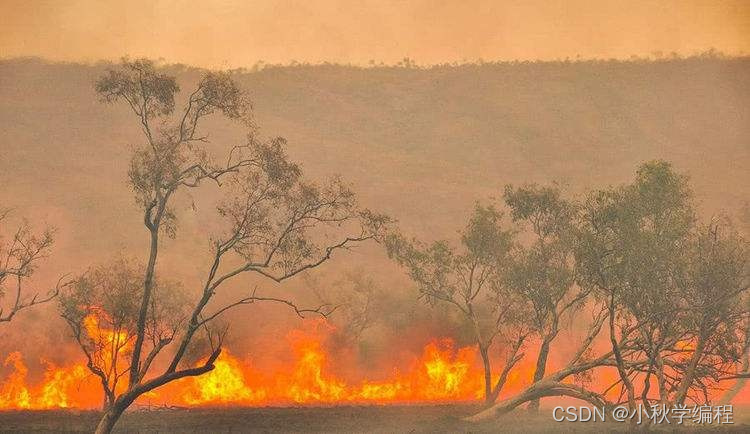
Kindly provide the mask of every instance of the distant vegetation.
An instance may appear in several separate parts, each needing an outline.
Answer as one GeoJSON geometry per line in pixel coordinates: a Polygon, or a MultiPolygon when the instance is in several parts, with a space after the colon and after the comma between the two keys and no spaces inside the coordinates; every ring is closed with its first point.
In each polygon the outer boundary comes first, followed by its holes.
{"type": "MultiPolygon", "coordinates": [[[[435,311],[445,329],[460,323],[481,352],[485,370],[485,403],[491,407],[479,419],[512,410],[527,401],[533,409],[544,396],[565,395],[599,404],[650,402],[651,377],[662,402],[708,401],[712,387],[747,371],[747,244],[722,213],[739,212],[750,181],[750,58],[726,58],[714,51],[688,58],[538,62],[482,62],[421,67],[409,58],[394,66],[265,65],[228,74],[172,65],[157,69],[149,60],[126,61],[121,65],[48,64],[38,60],[0,61],[0,127],[4,129],[3,164],[0,178],[9,206],[52,217],[66,241],[54,245],[61,271],[100,263],[117,251],[142,253],[135,259],[146,266],[97,267],[65,287],[58,306],[105,393],[105,413],[97,432],[109,432],[134,399],[176,379],[210,372],[225,342],[226,328],[211,324],[231,308],[257,301],[277,301],[296,312],[331,313],[325,306],[307,309],[291,299],[261,295],[268,288],[324,264],[336,275],[361,262],[366,276],[376,276],[396,292],[413,291],[431,304],[457,308],[460,318],[435,311]],[[549,373],[547,360],[564,321],[583,313],[591,315],[567,364],[549,373]],[[514,396],[496,403],[505,381],[531,339],[537,339],[533,384],[514,396]],[[190,295],[186,311],[156,305],[173,281],[201,282],[190,295]],[[602,365],[617,369],[618,400],[587,386],[586,374],[602,365]],[[90,317],[116,330],[115,357],[98,356],[113,338],[85,334],[90,317]],[[504,340],[508,362],[498,371],[489,366],[494,342],[504,340]],[[187,363],[198,336],[205,347],[199,364],[187,363]],[[606,351],[594,354],[592,344],[599,334],[609,337],[606,351]],[[261,283],[250,291],[235,276],[255,275],[261,283]],[[234,298],[216,294],[232,287],[245,289],[234,298]],[[306,181],[338,173],[324,184],[306,181]],[[364,255],[342,254],[361,244],[364,255]],[[116,104],[114,108],[94,103],[97,97],[116,104]],[[159,355],[167,357],[167,367],[153,363],[159,355]],[[100,307],[115,304],[116,318],[100,307]],[[490,204],[502,195],[504,209],[490,204]],[[393,262],[372,240],[384,244],[393,262]],[[452,235],[463,225],[459,243],[452,235]]],[[[357,338],[366,339],[366,327],[356,327],[357,338]]]]}

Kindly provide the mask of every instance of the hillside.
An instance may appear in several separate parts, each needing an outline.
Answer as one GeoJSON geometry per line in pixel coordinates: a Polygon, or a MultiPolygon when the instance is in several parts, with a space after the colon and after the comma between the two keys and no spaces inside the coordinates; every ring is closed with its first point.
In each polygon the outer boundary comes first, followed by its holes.
{"type": "MultiPolygon", "coordinates": [[[[473,202],[497,196],[505,183],[561,181],[574,192],[629,180],[640,161],[665,158],[690,175],[703,212],[735,211],[750,192],[750,59],[695,58],[653,62],[510,63],[435,67],[428,69],[383,67],[366,69],[332,65],[275,67],[238,73],[237,79],[250,91],[261,135],[287,137],[291,154],[315,178],[338,172],[354,185],[366,205],[393,215],[409,234],[450,237],[459,229],[473,202]]],[[[144,234],[125,179],[130,146],[139,140],[137,125],[124,108],[99,104],[91,84],[107,65],[54,64],[34,59],[0,60],[0,206],[14,207],[17,214],[45,220],[59,227],[54,266],[47,277],[66,271],[79,270],[120,250],[130,251],[143,246],[144,234]]],[[[202,275],[206,242],[200,231],[210,214],[191,213],[186,201],[180,236],[164,265],[179,270],[191,279],[202,275]]],[[[216,123],[208,130],[214,143],[235,143],[244,133],[216,123]]],[[[193,84],[201,71],[170,65],[185,90],[193,84]]],[[[381,279],[406,284],[391,267],[381,279]]],[[[364,254],[341,262],[341,267],[360,266],[364,254]]],[[[54,327],[59,337],[65,330],[54,327]]]]}

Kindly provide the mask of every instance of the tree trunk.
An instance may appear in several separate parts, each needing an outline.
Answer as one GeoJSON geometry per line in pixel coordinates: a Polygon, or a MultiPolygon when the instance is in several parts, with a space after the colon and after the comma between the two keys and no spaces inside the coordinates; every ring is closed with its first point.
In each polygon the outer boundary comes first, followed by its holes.
{"type": "Polygon", "coordinates": [[[696,369],[703,354],[705,343],[704,339],[700,337],[691,358],[686,371],[678,387],[676,394],[675,401],[677,405],[681,405],[685,402],[689,389],[695,378],[696,369]]]}
{"type": "Polygon", "coordinates": [[[104,413],[95,430],[95,434],[107,434],[111,433],[115,425],[121,416],[124,411],[127,407],[124,403],[116,402],[104,413]]]}
{"type": "MultiPolygon", "coordinates": [[[[546,369],[546,365],[549,353],[550,345],[549,339],[545,338],[541,344],[537,361],[535,372],[533,379],[533,384],[543,379],[545,374],[546,369]]],[[[540,399],[533,399],[529,404],[528,409],[532,412],[538,413],[540,403],[540,399]]]]}
{"type": "Polygon", "coordinates": [[[467,417],[465,420],[473,422],[477,422],[496,418],[513,410],[524,403],[543,397],[558,396],[566,396],[579,399],[585,401],[598,408],[608,407],[609,403],[605,401],[602,396],[580,387],[574,385],[551,381],[543,381],[532,385],[524,391],[513,397],[503,400],[484,410],[472,416],[467,417]]]}
{"type": "MultiPolygon", "coordinates": [[[[720,400],[720,404],[730,404],[731,402],[745,386],[747,382],[747,378],[738,378],[731,388],[724,393],[720,400]]],[[[743,349],[742,364],[739,373],[742,374],[750,372],[750,355],[747,353],[750,349],[750,328],[746,329],[746,335],[745,344],[743,349]]]]}
{"type": "Polygon", "coordinates": [[[146,321],[152,295],[156,263],[158,254],[159,242],[159,228],[158,223],[154,226],[150,228],[150,253],[144,280],[144,287],[137,325],[137,331],[131,358],[129,382],[129,388],[133,387],[139,382],[140,366],[140,360],[143,343],[145,339],[145,335],[146,321]]]}
{"type": "Polygon", "coordinates": [[[480,343],[479,348],[480,354],[482,358],[484,370],[485,396],[485,403],[490,406],[494,401],[492,386],[491,369],[491,363],[489,357],[489,352],[488,348],[484,348],[480,343]]]}
{"type": "MultiPolygon", "coordinates": [[[[616,335],[615,318],[616,311],[614,304],[614,294],[611,294],[609,304],[608,302],[609,316],[609,337],[616,363],[617,370],[624,387],[626,388],[627,393],[629,410],[633,411],[636,407],[634,386],[629,378],[625,369],[625,363],[620,350],[616,335]]],[[[631,423],[635,420],[631,419],[631,423]]]]}

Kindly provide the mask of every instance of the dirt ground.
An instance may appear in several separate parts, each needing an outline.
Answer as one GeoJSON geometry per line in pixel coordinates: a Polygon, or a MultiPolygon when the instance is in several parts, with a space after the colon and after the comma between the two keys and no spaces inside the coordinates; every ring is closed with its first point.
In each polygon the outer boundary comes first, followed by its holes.
{"type": "MultiPolygon", "coordinates": [[[[481,423],[467,423],[460,418],[475,411],[476,407],[451,405],[453,406],[387,406],[311,408],[307,407],[287,408],[240,408],[137,410],[126,413],[115,431],[122,433],[280,433],[303,432],[350,433],[486,433],[518,433],[627,432],[627,424],[614,422],[578,423],[553,421],[551,409],[542,409],[540,414],[532,416],[520,411],[491,422],[481,423]]],[[[98,414],[92,411],[17,411],[13,412],[0,412],[0,433],[60,433],[91,432],[96,425],[98,414]]],[[[721,426],[721,432],[750,432],[750,412],[737,409],[735,413],[735,424],[721,426]]],[[[680,431],[694,432],[711,430],[684,427],[680,431]]],[[[673,427],[663,427],[654,431],[673,432],[673,427]]]]}

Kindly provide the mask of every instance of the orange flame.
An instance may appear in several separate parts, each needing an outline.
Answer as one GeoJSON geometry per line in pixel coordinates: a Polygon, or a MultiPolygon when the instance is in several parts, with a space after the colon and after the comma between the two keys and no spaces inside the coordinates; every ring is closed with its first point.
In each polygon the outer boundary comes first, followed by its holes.
{"type": "MultiPolygon", "coordinates": [[[[270,367],[261,369],[250,360],[242,359],[226,349],[215,362],[213,370],[203,375],[174,382],[141,397],[139,404],[199,406],[229,405],[234,406],[370,404],[463,402],[482,399],[484,376],[476,346],[457,347],[452,339],[434,339],[426,343],[421,354],[376,380],[365,376],[354,380],[344,375],[336,365],[340,358],[329,350],[325,342],[333,328],[323,322],[305,322],[305,330],[293,330],[288,336],[291,357],[290,361],[277,361],[270,367]]],[[[7,356],[0,372],[0,410],[67,408],[94,408],[102,403],[102,391],[97,379],[82,362],[60,367],[47,362],[43,380],[32,387],[27,381],[28,370],[19,351],[7,356]]],[[[95,319],[86,319],[86,330],[96,340],[129,351],[128,335],[100,328],[95,319]]],[[[528,382],[533,372],[533,358],[523,360],[509,376],[503,395],[516,392],[528,382]]],[[[110,361],[114,353],[104,348],[100,357],[110,361]]],[[[601,372],[599,376],[612,375],[601,372]]]]}
{"type": "Polygon", "coordinates": [[[20,352],[13,352],[4,360],[4,366],[12,365],[14,370],[0,388],[0,408],[19,409],[24,409],[31,408],[32,404],[31,396],[25,382],[28,370],[23,363],[20,352]]]}
{"type": "Polygon", "coordinates": [[[181,399],[187,405],[218,405],[222,404],[245,405],[322,404],[413,402],[447,402],[473,400],[482,395],[482,374],[475,366],[476,351],[472,346],[455,350],[452,340],[428,342],[422,355],[404,376],[397,372],[387,381],[362,381],[358,384],[352,385],[332,374],[328,362],[329,357],[318,340],[306,340],[294,342],[295,359],[293,364],[270,376],[264,376],[226,351],[217,359],[214,370],[202,376],[192,379],[181,399]]]}
{"type": "MultiPolygon", "coordinates": [[[[354,382],[348,382],[334,373],[335,369],[331,364],[331,356],[324,346],[325,335],[308,331],[292,331],[288,336],[293,358],[289,364],[280,364],[265,372],[255,369],[250,361],[242,360],[226,350],[215,362],[215,368],[207,374],[170,384],[143,397],[139,402],[195,406],[224,405],[327,405],[348,403],[437,402],[469,401],[482,396],[482,374],[475,347],[456,348],[451,339],[435,340],[426,344],[421,357],[415,358],[403,374],[396,369],[386,380],[376,381],[365,379],[354,382]]],[[[4,363],[12,371],[4,380],[0,377],[0,409],[92,408],[100,405],[102,393],[97,378],[92,375],[82,362],[61,368],[48,363],[43,382],[33,387],[27,384],[27,369],[19,352],[13,352],[4,363]]],[[[101,329],[94,319],[86,318],[86,331],[101,342],[117,345],[127,342],[127,336],[101,329]]],[[[100,358],[111,361],[112,353],[105,344],[100,358]]]]}

